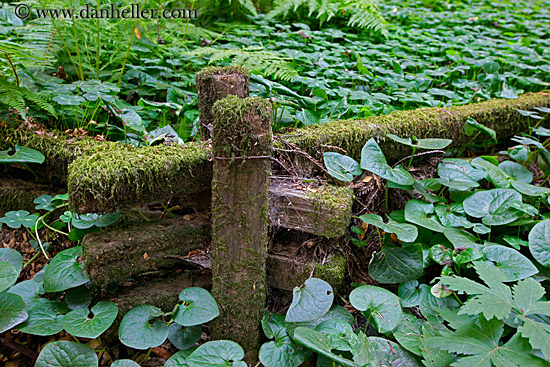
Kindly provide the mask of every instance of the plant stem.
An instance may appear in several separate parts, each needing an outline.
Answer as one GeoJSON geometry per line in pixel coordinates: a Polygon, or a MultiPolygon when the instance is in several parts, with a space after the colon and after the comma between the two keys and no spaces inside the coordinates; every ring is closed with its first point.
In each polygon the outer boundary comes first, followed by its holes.
{"type": "Polygon", "coordinates": [[[408,164],[407,170],[411,170],[410,169],[414,155],[417,148],[416,147],[412,147],[413,149],[413,151],[408,164]]]}
{"type": "Polygon", "coordinates": [[[32,258],[23,265],[22,269],[24,269],[36,259],[40,253],[41,252],[37,252],[32,258]]]}

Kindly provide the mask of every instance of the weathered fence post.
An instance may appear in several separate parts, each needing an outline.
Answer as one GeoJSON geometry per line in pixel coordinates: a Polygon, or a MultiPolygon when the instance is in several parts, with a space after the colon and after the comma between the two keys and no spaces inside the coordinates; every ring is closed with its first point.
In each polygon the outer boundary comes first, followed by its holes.
{"type": "Polygon", "coordinates": [[[241,66],[230,66],[228,67],[207,67],[200,71],[196,76],[196,80],[198,92],[198,100],[200,119],[200,124],[201,140],[207,140],[211,137],[212,123],[213,121],[212,108],[215,102],[229,95],[234,95],[240,98],[245,98],[249,96],[249,71],[241,66]]]}
{"type": "Polygon", "coordinates": [[[221,316],[212,322],[212,339],[230,339],[241,344],[246,353],[245,360],[249,363],[256,363],[261,337],[260,322],[264,312],[266,296],[266,273],[268,214],[268,197],[272,135],[271,129],[272,109],[270,102],[259,98],[251,98],[241,99],[234,96],[229,96],[213,105],[213,131],[212,154],[214,158],[212,189],[212,270],[213,294],[221,308],[221,316]]]}

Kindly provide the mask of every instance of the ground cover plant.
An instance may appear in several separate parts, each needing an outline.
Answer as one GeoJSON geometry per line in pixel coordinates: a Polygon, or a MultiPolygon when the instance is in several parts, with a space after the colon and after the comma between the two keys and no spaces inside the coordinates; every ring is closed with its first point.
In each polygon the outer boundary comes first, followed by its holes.
{"type": "MultiPolygon", "coordinates": [[[[3,3],[0,12],[0,128],[22,128],[28,126],[42,134],[68,133],[73,138],[84,136],[141,147],[163,144],[181,146],[200,139],[195,74],[205,66],[243,65],[251,71],[251,94],[273,101],[273,130],[300,135],[300,130],[286,129],[418,108],[469,104],[493,98],[513,100],[524,92],[547,92],[550,81],[550,1],[450,1],[428,0],[403,2],[277,0],[273,2],[211,0],[203,2],[151,1],[149,5],[161,8],[191,7],[200,13],[199,19],[173,21],[165,19],[89,20],[15,17],[15,5],[3,3]]],[[[384,199],[379,213],[358,213],[344,241],[350,244],[350,257],[368,252],[368,260],[360,265],[369,277],[367,285],[350,278],[347,290],[339,293],[325,281],[312,276],[294,289],[290,305],[283,313],[266,310],[261,323],[265,338],[257,356],[257,366],[374,366],[550,366],[550,304],[548,298],[550,258],[550,152],[549,107],[516,111],[530,121],[528,129],[506,141],[471,117],[462,126],[470,141],[458,146],[444,136],[427,139],[391,134],[371,138],[362,147],[359,161],[334,146],[323,154],[323,163],[308,156],[336,186],[381,181],[384,199]],[[382,138],[408,147],[410,154],[392,165],[379,145],[382,138]],[[415,168],[432,165],[428,177],[415,168]],[[427,157],[439,154],[443,158],[428,162],[427,157]]],[[[182,289],[170,313],[150,304],[134,307],[117,321],[120,306],[101,297],[117,289],[97,289],[82,265],[82,239],[89,233],[106,231],[121,221],[121,212],[81,214],[69,207],[68,194],[36,196],[34,211],[12,209],[0,217],[0,287],[0,341],[29,357],[29,346],[41,346],[32,363],[37,366],[146,366],[156,363],[167,367],[246,366],[244,349],[232,340],[209,340],[207,324],[218,317],[221,309],[207,290],[196,287],[182,289]],[[124,358],[106,358],[107,340],[115,340],[124,358]],[[33,248],[29,254],[10,248],[19,236],[33,248]],[[149,358],[156,352],[162,357],[162,364],[149,358]],[[174,353],[167,353],[161,346],[168,345],[174,353]]],[[[47,157],[33,149],[17,144],[0,153],[0,167],[7,163],[32,173],[47,157]]],[[[29,1],[33,7],[77,7],[85,2],[29,1]]],[[[123,2],[107,1],[98,5],[129,6],[123,2]]]]}

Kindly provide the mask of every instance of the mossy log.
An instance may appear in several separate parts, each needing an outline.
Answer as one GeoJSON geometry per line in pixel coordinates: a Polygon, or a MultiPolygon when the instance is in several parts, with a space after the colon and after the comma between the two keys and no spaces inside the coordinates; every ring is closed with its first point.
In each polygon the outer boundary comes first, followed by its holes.
{"type": "Polygon", "coordinates": [[[110,280],[120,284],[137,277],[172,268],[179,262],[178,258],[185,256],[191,251],[208,246],[210,239],[210,227],[208,223],[198,220],[187,221],[180,217],[123,228],[116,228],[86,235],[82,242],[83,250],[83,261],[88,275],[95,284],[104,288],[110,280]]]}
{"type": "MultiPolygon", "coordinates": [[[[296,130],[293,137],[291,132],[285,132],[292,137],[286,139],[293,143],[313,156],[320,159],[324,151],[330,151],[337,147],[346,151],[348,155],[357,160],[360,159],[362,146],[372,137],[376,139],[389,162],[393,163],[406,156],[411,154],[411,148],[384,137],[390,132],[401,137],[434,138],[444,138],[453,139],[453,146],[459,146],[469,141],[471,137],[466,136],[463,129],[466,120],[470,117],[495,131],[500,140],[528,130],[529,120],[515,109],[530,110],[534,107],[550,107],[550,93],[524,93],[518,99],[493,99],[483,102],[459,106],[422,108],[413,110],[397,111],[381,116],[375,116],[359,120],[350,120],[330,122],[322,125],[312,125],[296,130]]],[[[479,141],[487,138],[480,135],[479,141]]]]}
{"type": "Polygon", "coordinates": [[[111,146],[80,158],[72,163],[69,167],[68,189],[70,194],[71,207],[79,212],[96,212],[111,211],[125,204],[135,205],[153,203],[157,201],[166,201],[172,197],[179,196],[194,196],[198,199],[210,196],[210,184],[212,177],[212,164],[210,160],[210,150],[202,143],[189,143],[181,147],[175,147],[164,145],[140,148],[126,145],[111,146]]]}
{"type": "Polygon", "coordinates": [[[0,178],[0,217],[9,211],[20,210],[26,210],[32,213],[36,211],[35,206],[34,199],[42,195],[49,195],[53,197],[58,194],[62,194],[66,192],[65,188],[45,184],[29,182],[24,180],[11,178],[0,178]]]}
{"type": "Polygon", "coordinates": [[[240,98],[247,98],[249,95],[249,71],[241,66],[229,66],[227,67],[209,67],[205,68],[196,74],[196,81],[198,93],[198,99],[200,123],[201,140],[207,140],[211,138],[211,134],[213,123],[213,118],[212,108],[216,102],[230,95],[234,95],[240,98]]]}
{"type": "Polygon", "coordinates": [[[266,269],[268,221],[268,195],[272,145],[271,119],[272,114],[271,103],[260,98],[250,98],[242,99],[231,95],[215,103],[213,109],[214,123],[213,130],[212,153],[214,159],[212,187],[212,267],[213,295],[220,306],[220,316],[212,322],[212,336],[216,339],[230,339],[242,345],[245,351],[245,360],[249,363],[255,362],[261,343],[262,334],[260,322],[265,309],[266,297],[266,269]]]}
{"type": "Polygon", "coordinates": [[[298,230],[329,238],[339,238],[343,236],[350,224],[354,197],[353,190],[347,187],[338,187],[330,185],[326,185],[319,187],[312,187],[306,184],[290,183],[286,180],[271,179],[269,196],[270,200],[269,214],[272,226],[298,230]]]}

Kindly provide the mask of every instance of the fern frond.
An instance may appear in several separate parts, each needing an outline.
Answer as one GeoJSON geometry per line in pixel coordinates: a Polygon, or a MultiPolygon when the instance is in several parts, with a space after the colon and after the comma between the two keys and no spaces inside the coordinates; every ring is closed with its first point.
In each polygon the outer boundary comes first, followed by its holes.
{"type": "Polygon", "coordinates": [[[40,93],[32,92],[25,88],[17,86],[8,82],[6,79],[0,79],[0,105],[4,105],[11,109],[16,110],[24,118],[26,118],[27,102],[31,102],[41,109],[49,113],[53,116],[57,118],[57,114],[55,108],[51,105],[46,97],[40,93]]]}
{"type": "Polygon", "coordinates": [[[381,33],[387,37],[387,23],[381,14],[375,0],[277,0],[274,7],[268,14],[269,19],[279,17],[284,19],[288,16],[290,12],[296,12],[302,7],[307,8],[309,17],[316,13],[316,18],[319,19],[321,25],[340,14],[349,15],[348,26],[374,30],[381,33]]]}
{"type": "Polygon", "coordinates": [[[210,56],[209,63],[210,64],[227,59],[232,59],[233,64],[241,65],[251,71],[258,71],[281,80],[290,80],[298,75],[296,70],[292,68],[288,59],[276,53],[264,49],[260,47],[251,47],[240,49],[219,49],[211,47],[202,47],[185,54],[193,56],[202,57],[210,56]]]}

